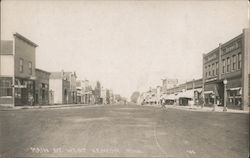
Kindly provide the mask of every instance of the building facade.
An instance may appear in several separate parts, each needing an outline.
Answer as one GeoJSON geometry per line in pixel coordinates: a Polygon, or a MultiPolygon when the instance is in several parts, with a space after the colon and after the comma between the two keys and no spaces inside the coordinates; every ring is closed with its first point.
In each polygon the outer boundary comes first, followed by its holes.
{"type": "Polygon", "coordinates": [[[249,29],[244,29],[243,33],[223,44],[219,44],[219,46],[207,54],[203,54],[203,78],[204,100],[205,105],[209,105],[213,104],[224,105],[224,101],[226,103],[227,107],[231,108],[242,109],[248,109],[249,105],[249,29]]]}
{"type": "Polygon", "coordinates": [[[69,98],[71,94],[70,91],[70,82],[66,76],[65,72],[63,70],[60,72],[50,72],[49,87],[50,85],[49,95],[50,99],[50,104],[69,104],[69,98]]]}
{"type": "Polygon", "coordinates": [[[75,72],[64,72],[65,75],[70,84],[70,88],[69,92],[68,103],[73,104],[77,103],[77,96],[76,81],[77,77],[75,72]]]}
{"type": "Polygon", "coordinates": [[[35,90],[35,104],[42,105],[48,105],[49,103],[49,81],[50,73],[46,71],[39,69],[35,69],[36,73],[35,90]]]}
{"type": "Polygon", "coordinates": [[[6,106],[14,106],[33,105],[35,96],[35,84],[36,74],[35,70],[36,60],[35,61],[36,55],[36,47],[39,46],[25,37],[18,33],[14,33],[13,36],[13,40],[5,41],[1,41],[0,67],[1,68],[0,73],[0,104],[6,106]]]}

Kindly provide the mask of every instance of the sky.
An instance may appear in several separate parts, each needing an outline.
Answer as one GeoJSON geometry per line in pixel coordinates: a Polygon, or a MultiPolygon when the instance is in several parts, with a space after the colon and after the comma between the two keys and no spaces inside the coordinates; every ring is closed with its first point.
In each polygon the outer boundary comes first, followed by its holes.
{"type": "Polygon", "coordinates": [[[228,1],[136,1],[131,0],[123,1],[114,1],[52,0],[2,0],[1,9],[1,40],[12,39],[12,34],[18,32],[39,45],[36,50],[36,67],[48,71],[76,71],[78,79],[87,79],[91,81],[100,81],[103,87],[110,88],[116,93],[129,98],[133,91],[145,91],[152,87],[162,84],[160,79],[167,78],[174,78],[178,79],[180,83],[194,79],[198,79],[202,77],[202,53],[207,53],[219,46],[219,43],[223,43],[242,33],[242,29],[248,27],[248,0],[228,1]]]}

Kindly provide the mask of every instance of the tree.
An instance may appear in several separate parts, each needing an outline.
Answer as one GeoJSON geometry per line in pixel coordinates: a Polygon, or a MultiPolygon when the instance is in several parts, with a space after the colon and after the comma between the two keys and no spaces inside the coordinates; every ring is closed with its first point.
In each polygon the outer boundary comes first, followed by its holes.
{"type": "Polygon", "coordinates": [[[132,92],[134,93],[132,94],[130,100],[132,101],[130,102],[136,103],[140,95],[141,94],[137,91],[134,91],[136,92],[132,92]]]}

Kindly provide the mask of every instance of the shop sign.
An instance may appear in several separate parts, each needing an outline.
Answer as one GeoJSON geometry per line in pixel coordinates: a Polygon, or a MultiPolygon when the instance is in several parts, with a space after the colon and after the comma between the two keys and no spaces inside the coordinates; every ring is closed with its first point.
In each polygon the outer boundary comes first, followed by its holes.
{"type": "Polygon", "coordinates": [[[27,86],[25,85],[14,85],[14,88],[27,88],[27,86]]]}
{"type": "Polygon", "coordinates": [[[229,46],[224,49],[224,52],[227,53],[237,49],[240,47],[240,41],[238,41],[229,46]]]}
{"type": "Polygon", "coordinates": [[[217,80],[217,77],[213,78],[207,79],[204,81],[209,82],[217,80]]]}
{"type": "Polygon", "coordinates": [[[208,62],[209,62],[217,58],[218,58],[218,52],[214,53],[213,54],[206,57],[205,56],[205,61],[208,62]]]}

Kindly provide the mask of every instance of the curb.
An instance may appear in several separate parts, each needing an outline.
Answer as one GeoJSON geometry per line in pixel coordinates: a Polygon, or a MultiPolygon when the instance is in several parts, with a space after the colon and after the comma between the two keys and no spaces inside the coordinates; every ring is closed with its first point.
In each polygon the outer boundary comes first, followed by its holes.
{"type": "Polygon", "coordinates": [[[54,109],[59,108],[68,108],[73,107],[71,108],[78,107],[91,107],[104,106],[101,104],[102,105],[90,104],[70,104],[66,105],[62,105],[54,106],[56,105],[47,106],[49,105],[45,106],[27,106],[11,107],[1,107],[0,105],[0,111],[6,111],[21,110],[36,109],[51,109],[56,108],[54,109]]]}
{"type": "MultiPolygon", "coordinates": [[[[225,112],[223,110],[223,108],[218,108],[218,106],[214,112],[214,109],[211,107],[206,107],[202,108],[199,106],[195,106],[189,107],[191,106],[186,106],[170,105],[166,105],[166,108],[176,109],[189,111],[204,112],[222,113],[234,113],[249,114],[249,111],[237,110],[227,109],[227,111],[225,112]]],[[[152,105],[146,104],[148,105],[143,105],[146,106],[159,108],[162,106],[158,105],[152,105]]]]}

